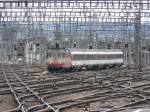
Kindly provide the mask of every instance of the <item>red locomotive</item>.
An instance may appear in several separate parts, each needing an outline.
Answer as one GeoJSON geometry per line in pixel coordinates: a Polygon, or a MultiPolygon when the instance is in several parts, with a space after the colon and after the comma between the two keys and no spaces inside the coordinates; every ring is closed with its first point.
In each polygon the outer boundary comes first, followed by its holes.
{"type": "Polygon", "coordinates": [[[107,49],[103,50],[95,49],[66,49],[64,50],[49,50],[47,54],[47,64],[48,68],[53,69],[81,69],[83,67],[89,68],[97,66],[100,67],[109,65],[122,65],[123,63],[123,52],[119,49],[107,49]]]}

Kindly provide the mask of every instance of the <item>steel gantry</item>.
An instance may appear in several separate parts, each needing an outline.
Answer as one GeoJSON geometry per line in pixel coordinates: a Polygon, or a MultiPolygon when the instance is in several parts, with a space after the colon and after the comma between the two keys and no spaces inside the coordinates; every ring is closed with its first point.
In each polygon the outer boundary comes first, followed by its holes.
{"type": "MultiPolygon", "coordinates": [[[[125,40],[127,42],[131,41],[135,37],[134,33],[139,31],[140,28],[141,37],[144,36],[145,38],[149,38],[149,31],[150,27],[149,23],[150,11],[150,0],[0,0],[0,31],[5,33],[0,37],[2,38],[6,37],[8,28],[14,32],[14,37],[19,38],[34,38],[43,37],[48,39],[55,38],[54,41],[57,42],[61,42],[61,47],[65,45],[71,47],[76,46],[81,48],[83,44],[79,43],[79,41],[84,41],[84,38],[88,38],[87,41],[88,45],[92,45],[92,47],[96,48],[100,48],[98,42],[99,41],[108,41],[108,43],[112,42],[114,38],[125,40]],[[138,14],[140,9],[140,21],[141,27],[136,27],[138,23],[136,19],[138,14]],[[70,43],[66,44],[69,39],[70,43]]],[[[134,39],[139,39],[138,37],[134,39]]],[[[107,47],[111,45],[106,45],[107,47]]]]}

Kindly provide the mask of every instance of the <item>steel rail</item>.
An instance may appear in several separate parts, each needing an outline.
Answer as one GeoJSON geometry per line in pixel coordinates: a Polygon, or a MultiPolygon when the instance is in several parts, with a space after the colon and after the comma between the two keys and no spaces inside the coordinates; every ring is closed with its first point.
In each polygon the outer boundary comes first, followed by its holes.
{"type": "Polygon", "coordinates": [[[46,108],[53,110],[55,112],[56,112],[55,108],[54,108],[46,102],[41,98],[39,98],[41,97],[36,94],[38,93],[36,93],[25,84],[14,71],[8,64],[8,67],[15,76],[26,88],[28,90],[34,95],[44,104],[48,107],[46,108]]]}
{"type": "MultiPolygon", "coordinates": [[[[140,85],[136,86],[132,86],[132,90],[126,90],[122,84],[126,83],[130,81],[135,83],[139,80],[147,80],[142,78],[144,77],[139,75],[142,73],[137,73],[139,77],[137,78],[133,78],[132,74],[134,74],[134,72],[130,73],[126,71],[118,69],[118,71],[109,71],[111,70],[106,71],[106,74],[98,75],[98,72],[95,72],[99,77],[96,78],[97,80],[104,81],[103,84],[106,81],[110,82],[110,85],[106,86],[107,87],[111,89],[112,93],[115,93],[114,95],[111,95],[111,93],[105,94],[107,93],[103,94],[98,92],[88,96],[88,97],[83,96],[83,97],[72,100],[71,99],[69,100],[64,99],[63,101],[58,100],[56,103],[54,100],[53,104],[49,99],[50,103],[47,101],[49,105],[51,105],[55,110],[55,112],[60,111],[65,108],[67,108],[78,105],[99,100],[107,99],[107,97],[109,98],[112,96],[119,94],[121,95],[125,94],[126,95],[137,95],[141,98],[144,99],[146,98],[145,95],[143,96],[144,93],[139,93],[137,88],[135,88],[139,86],[139,88],[143,89],[145,85],[148,85],[146,86],[148,89],[149,84],[140,85]],[[124,79],[124,77],[129,77],[129,79],[124,79]],[[114,78],[118,80],[113,80],[114,78]]],[[[76,80],[73,80],[71,82],[64,84],[63,80],[59,80],[60,78],[68,80],[67,79],[70,74],[64,75],[63,73],[60,77],[58,74],[57,78],[58,78],[56,86],[57,89],[58,90],[54,90],[50,87],[51,90],[49,92],[48,86],[52,84],[47,83],[47,81],[51,81],[51,78],[48,80],[43,84],[42,83],[41,85],[42,81],[35,81],[32,78],[32,76],[39,76],[35,74],[33,74],[29,75],[29,77],[17,71],[19,70],[19,69],[15,67],[14,68],[10,66],[15,73],[20,79],[24,84],[25,84],[42,99],[46,102],[46,99],[43,98],[50,98],[54,96],[58,96],[62,94],[65,95],[73,93],[75,93],[78,91],[84,91],[88,90],[88,87],[80,87],[77,89],[70,87],[72,88],[62,89],[64,90],[57,88],[57,87],[61,87],[67,84],[68,85],[69,83],[69,85],[77,81],[76,80]],[[46,91],[38,92],[39,89],[42,90],[46,89],[46,91]],[[28,77],[24,79],[23,80],[24,77],[28,77]],[[32,81],[34,81],[35,82],[33,84],[32,81]],[[40,85],[35,85],[38,84],[40,85]]],[[[50,108],[48,109],[46,104],[41,103],[33,106],[29,106],[26,110],[28,112],[45,112],[49,111],[50,108]]],[[[24,90],[26,87],[24,86],[20,87],[16,85],[19,84],[20,81],[16,83],[12,82],[13,78],[10,77],[12,76],[8,77],[11,81],[11,85],[15,86],[15,92],[17,92],[17,93],[24,90]]],[[[36,96],[33,94],[22,94],[24,95],[20,95],[19,100],[20,101],[22,102],[36,96]]],[[[93,78],[91,81],[92,76],[91,78],[87,80],[88,76],[88,74],[85,75],[81,74],[77,74],[74,73],[70,75],[76,74],[75,75],[77,76],[81,76],[86,79],[85,80],[83,81],[78,81],[76,82],[86,82],[84,81],[86,80],[92,82],[93,82],[93,78]]],[[[89,89],[95,88],[95,84],[94,86],[93,84],[91,88],[89,86],[89,89]]],[[[136,100],[132,105],[135,103],[136,105],[138,100],[136,100]]],[[[115,109],[117,108],[110,108],[110,110],[115,109]]],[[[12,73],[11,69],[8,73],[12,73]]],[[[131,105],[129,102],[127,105],[131,105]]],[[[89,74],[93,74],[95,73],[91,73],[89,74]]],[[[96,84],[98,84],[97,81],[96,84]]],[[[123,107],[126,108],[128,107],[123,107]]]]}
{"type": "MultiPolygon", "coordinates": [[[[53,111],[54,112],[56,112],[56,110],[51,106],[47,103],[41,98],[32,90],[22,81],[14,71],[9,65],[6,65],[11,72],[15,77],[25,88],[27,90],[31,93],[34,95],[32,96],[35,96],[39,101],[45,105],[46,105],[47,109],[49,109],[53,111]]],[[[26,112],[26,111],[23,105],[20,101],[20,99],[21,98],[17,97],[17,93],[15,91],[13,87],[8,79],[8,77],[2,65],[1,65],[3,73],[8,84],[10,89],[15,97],[15,98],[17,101],[19,105],[17,109],[21,109],[23,111],[21,112],[26,112]]],[[[12,111],[11,109],[10,111],[12,111]]]]}
{"type": "Polygon", "coordinates": [[[138,104],[143,103],[147,101],[150,101],[150,97],[143,99],[139,101],[138,101],[128,104],[115,108],[113,108],[102,112],[112,112],[118,110],[122,110],[123,109],[124,110],[130,108],[131,108],[131,105],[133,107],[137,105],[138,104]]]}
{"type": "MultiPolygon", "coordinates": [[[[17,102],[19,104],[18,107],[15,110],[19,110],[21,108],[21,105],[22,105],[21,102],[19,100],[12,86],[7,77],[6,73],[5,73],[3,66],[1,64],[2,71],[6,81],[12,94],[14,95],[15,99],[17,102]]],[[[9,111],[12,111],[12,110],[9,110],[9,111]]],[[[14,110],[14,109],[13,109],[14,110]]]]}
{"type": "MultiPolygon", "coordinates": [[[[106,100],[110,98],[120,97],[124,97],[128,94],[119,93],[117,94],[112,95],[114,94],[111,95],[102,95],[104,96],[93,95],[93,98],[89,97],[90,98],[86,97],[88,98],[85,97],[84,99],[82,98],[80,98],[72,100],[68,100],[60,101],[53,103],[50,104],[53,105],[57,107],[58,104],[60,106],[62,103],[64,105],[65,103],[65,106],[60,107],[59,110],[64,110],[62,109],[69,108],[75,106],[89,103],[103,100],[106,100]]],[[[134,96],[137,96],[135,93],[135,95],[133,93],[133,97],[134,96]]],[[[125,105],[121,106],[121,107],[125,107],[123,106],[125,105]]],[[[138,96],[139,97],[140,97],[142,96],[138,96]]]]}

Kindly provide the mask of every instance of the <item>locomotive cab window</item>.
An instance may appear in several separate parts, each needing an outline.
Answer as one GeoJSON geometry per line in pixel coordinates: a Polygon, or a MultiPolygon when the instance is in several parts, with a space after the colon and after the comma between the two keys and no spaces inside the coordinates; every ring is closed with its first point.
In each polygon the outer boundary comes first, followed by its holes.
{"type": "Polygon", "coordinates": [[[47,58],[53,58],[54,57],[52,53],[47,53],[47,58]]]}
{"type": "Polygon", "coordinates": [[[61,59],[64,58],[64,53],[63,52],[61,53],[57,53],[57,58],[61,59]]]}

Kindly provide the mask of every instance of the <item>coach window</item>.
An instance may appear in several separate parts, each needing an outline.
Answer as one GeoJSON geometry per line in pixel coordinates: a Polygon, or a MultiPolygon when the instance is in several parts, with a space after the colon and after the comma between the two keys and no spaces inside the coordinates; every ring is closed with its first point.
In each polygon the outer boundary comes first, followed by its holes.
{"type": "Polygon", "coordinates": [[[109,54],[108,57],[108,59],[113,59],[114,57],[114,55],[113,54],[109,54]]]}
{"type": "Polygon", "coordinates": [[[108,56],[108,54],[103,54],[103,58],[101,59],[108,59],[109,54],[108,56]]]}
{"type": "Polygon", "coordinates": [[[94,59],[94,55],[90,54],[88,54],[87,56],[86,54],[86,59],[89,60],[90,60],[94,59]]]}
{"type": "Polygon", "coordinates": [[[107,59],[107,55],[106,54],[102,54],[100,57],[100,59],[107,59]]]}
{"type": "Polygon", "coordinates": [[[114,58],[117,59],[120,57],[120,54],[116,55],[114,55],[114,58]]]}
{"type": "Polygon", "coordinates": [[[104,54],[100,54],[99,57],[100,60],[105,59],[105,55],[104,54]]]}
{"type": "Polygon", "coordinates": [[[116,59],[117,57],[117,55],[113,54],[114,55],[109,55],[111,56],[110,59],[116,59]]]}
{"type": "Polygon", "coordinates": [[[97,54],[95,58],[95,60],[99,60],[99,55],[97,54]]]}
{"type": "Polygon", "coordinates": [[[96,54],[94,58],[94,60],[97,60],[98,59],[98,55],[96,54]]]}
{"type": "Polygon", "coordinates": [[[113,54],[109,54],[108,57],[108,59],[114,59],[114,55],[113,54]]]}
{"type": "Polygon", "coordinates": [[[97,60],[97,53],[96,55],[92,55],[94,56],[92,60],[97,60]]]}
{"type": "Polygon", "coordinates": [[[74,60],[84,60],[84,55],[82,54],[75,54],[74,56],[74,60]]]}
{"type": "Polygon", "coordinates": [[[115,60],[116,59],[120,57],[120,54],[119,54],[115,56],[115,60]]]}
{"type": "Polygon", "coordinates": [[[74,60],[80,60],[80,56],[81,57],[79,54],[75,54],[74,56],[74,60]]]}
{"type": "Polygon", "coordinates": [[[122,58],[123,56],[123,54],[119,54],[118,58],[122,58]]]}
{"type": "Polygon", "coordinates": [[[118,59],[120,56],[120,54],[116,55],[114,53],[114,59],[118,59]]]}
{"type": "Polygon", "coordinates": [[[90,60],[90,55],[86,55],[86,60],[90,60]]]}
{"type": "Polygon", "coordinates": [[[117,57],[114,53],[114,58],[117,59],[121,56],[119,55],[117,55],[117,57]]]}
{"type": "MultiPolygon", "coordinates": [[[[116,59],[117,58],[117,55],[113,54],[112,57],[110,57],[111,59],[116,59]]],[[[110,55],[111,56],[111,55],[110,55]]]]}
{"type": "Polygon", "coordinates": [[[114,53],[114,59],[118,59],[120,57],[120,53],[119,55],[115,55],[114,53]]]}
{"type": "Polygon", "coordinates": [[[110,53],[109,58],[110,59],[115,59],[117,57],[113,54],[111,55],[110,53]]]}

